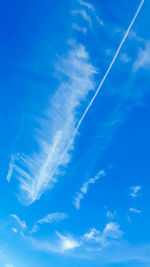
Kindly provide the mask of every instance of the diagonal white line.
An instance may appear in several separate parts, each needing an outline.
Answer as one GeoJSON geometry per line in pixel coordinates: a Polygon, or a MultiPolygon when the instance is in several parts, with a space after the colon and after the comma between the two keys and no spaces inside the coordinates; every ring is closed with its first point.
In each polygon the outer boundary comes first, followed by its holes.
{"type": "Polygon", "coordinates": [[[142,0],[131,22],[117,50],[109,66],[107,71],[106,72],[99,85],[92,99],[88,105],[82,116],[77,125],[74,131],[73,135],[71,139],[66,147],[66,148],[58,161],[55,168],[54,169],[51,174],[51,177],[54,174],[58,166],[66,153],[72,144],[76,135],[77,135],[79,127],[80,127],[86,115],[93,103],[95,99],[102,87],[106,79],[114,64],[117,58],[122,47],[125,42],[132,27],[142,7],[144,3],[144,0],[142,0]]]}

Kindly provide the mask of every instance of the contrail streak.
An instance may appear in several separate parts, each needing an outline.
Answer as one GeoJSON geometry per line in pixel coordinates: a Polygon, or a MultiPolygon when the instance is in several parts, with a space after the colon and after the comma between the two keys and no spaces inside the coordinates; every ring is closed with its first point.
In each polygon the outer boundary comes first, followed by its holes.
{"type": "Polygon", "coordinates": [[[92,99],[88,105],[82,116],[77,125],[74,131],[73,135],[71,139],[66,147],[66,148],[58,161],[56,166],[52,172],[51,175],[52,176],[55,172],[62,159],[72,144],[76,135],[77,135],[79,127],[80,127],[86,115],[93,103],[95,99],[102,87],[106,79],[114,64],[117,58],[122,47],[125,42],[132,27],[142,7],[144,3],[144,0],[142,0],[131,22],[117,50],[109,66],[107,71],[106,72],[99,85],[92,99]]]}

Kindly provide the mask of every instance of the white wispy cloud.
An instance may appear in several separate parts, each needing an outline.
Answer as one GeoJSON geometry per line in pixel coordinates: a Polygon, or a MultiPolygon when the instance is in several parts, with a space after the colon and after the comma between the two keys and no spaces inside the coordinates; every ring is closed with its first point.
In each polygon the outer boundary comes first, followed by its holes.
{"type": "Polygon", "coordinates": [[[94,228],[93,228],[88,231],[90,232],[88,232],[83,235],[83,239],[88,240],[86,241],[92,240],[96,242],[99,242],[101,238],[101,234],[100,231],[99,231],[94,228]]]}
{"type": "Polygon", "coordinates": [[[34,233],[35,233],[41,229],[39,227],[36,223],[32,228],[30,232],[31,234],[34,233]]]}
{"type": "Polygon", "coordinates": [[[26,222],[21,220],[17,215],[13,214],[10,215],[10,216],[15,219],[20,226],[25,229],[26,228],[27,228],[26,222]]]}
{"type": "Polygon", "coordinates": [[[71,237],[62,235],[62,234],[56,231],[56,235],[60,238],[61,242],[60,243],[60,247],[61,251],[65,251],[74,249],[81,246],[82,244],[82,243],[76,240],[71,237]]]}
{"type": "Polygon", "coordinates": [[[103,247],[107,247],[109,244],[115,240],[120,240],[124,233],[120,229],[120,225],[117,223],[113,222],[109,222],[105,227],[102,233],[94,228],[90,229],[91,230],[87,233],[83,235],[83,240],[85,240],[87,242],[99,244],[99,249],[102,249],[103,247]]]}
{"type": "Polygon", "coordinates": [[[71,158],[70,152],[73,148],[73,142],[68,146],[69,143],[74,133],[77,120],[77,109],[86,98],[89,92],[95,88],[94,76],[97,72],[94,66],[90,62],[89,56],[84,46],[73,41],[70,41],[69,51],[66,57],[60,59],[57,65],[59,73],[63,76],[66,81],[60,83],[60,85],[55,94],[51,99],[49,107],[46,113],[46,119],[39,120],[41,129],[40,136],[38,137],[39,153],[34,152],[28,155],[21,155],[17,157],[18,160],[15,168],[15,172],[20,182],[20,186],[25,204],[30,204],[39,199],[42,193],[46,190],[52,187],[57,180],[57,178],[60,173],[59,167],[66,166],[71,158]]]}
{"type": "Polygon", "coordinates": [[[135,213],[141,214],[141,210],[140,210],[133,208],[129,208],[129,211],[135,213]]]}
{"type": "Polygon", "coordinates": [[[139,195],[139,191],[143,188],[140,186],[132,186],[130,189],[130,196],[134,198],[138,197],[139,195]]]}
{"type": "Polygon", "coordinates": [[[115,215],[116,215],[116,211],[112,212],[108,210],[106,213],[106,216],[111,219],[114,219],[115,215]]]}
{"type": "Polygon", "coordinates": [[[37,220],[33,227],[31,231],[33,234],[33,232],[37,232],[39,230],[39,226],[38,226],[39,224],[50,223],[59,222],[64,220],[68,218],[68,215],[66,213],[56,212],[54,213],[48,214],[43,218],[39,220],[37,220]]]}
{"type": "MultiPolygon", "coordinates": [[[[124,63],[127,63],[131,61],[131,58],[127,55],[129,54],[122,52],[124,53],[120,53],[119,58],[120,61],[124,63]]],[[[106,49],[106,55],[111,56],[113,56],[115,52],[114,49],[106,49]]]]}
{"type": "Polygon", "coordinates": [[[42,240],[29,236],[25,236],[24,234],[23,238],[29,242],[35,249],[43,251],[50,253],[56,253],[61,254],[69,252],[74,250],[77,248],[81,247],[83,243],[82,240],[79,240],[79,241],[75,238],[74,238],[70,235],[62,235],[60,232],[56,231],[55,234],[55,236],[51,238],[51,243],[50,240],[42,240]]]}
{"type": "Polygon", "coordinates": [[[78,9],[80,10],[76,10],[72,11],[72,14],[77,15],[81,15],[83,19],[87,21],[91,29],[92,27],[92,20],[89,14],[83,9],[82,10],[78,9]]]}
{"type": "Polygon", "coordinates": [[[106,224],[105,229],[104,227],[103,235],[105,238],[109,238],[118,239],[122,237],[123,233],[120,229],[120,225],[119,224],[114,222],[109,222],[111,223],[106,224]]]}
{"type": "Polygon", "coordinates": [[[102,21],[96,14],[96,19],[98,23],[102,26],[104,25],[103,19],[102,21]]]}
{"type": "Polygon", "coordinates": [[[81,200],[85,197],[83,196],[86,195],[89,188],[89,185],[93,184],[98,180],[102,177],[100,176],[104,176],[106,175],[104,171],[105,170],[101,170],[94,178],[91,178],[83,184],[80,190],[80,192],[78,192],[77,191],[76,196],[73,202],[73,203],[76,208],[76,209],[80,209],[80,204],[81,200]]]}
{"type": "Polygon", "coordinates": [[[134,61],[133,70],[136,71],[141,68],[146,68],[150,69],[150,41],[146,41],[145,43],[145,47],[144,49],[140,48],[139,49],[138,56],[135,62],[134,61]]]}
{"type": "Polygon", "coordinates": [[[120,225],[118,223],[114,222],[109,222],[105,227],[103,231],[104,232],[100,232],[100,231],[95,229],[95,228],[90,229],[90,231],[83,235],[83,239],[87,241],[88,242],[93,242],[98,243],[102,246],[100,247],[106,247],[110,241],[116,239],[120,239],[123,235],[124,234],[120,229],[120,225]]]}
{"type": "Polygon", "coordinates": [[[69,152],[73,149],[74,139],[86,115],[103,85],[117,58],[123,45],[126,40],[131,29],[143,5],[144,0],[142,0],[123,38],[120,43],[118,48],[109,66],[96,91],[92,99],[86,109],[81,118],[77,123],[76,111],[86,97],[90,90],[94,90],[94,80],[93,75],[97,72],[90,62],[88,54],[86,51],[84,46],[77,44],[70,50],[67,57],[62,60],[63,64],[60,63],[62,72],[66,75],[68,82],[64,81],[61,84],[52,100],[52,109],[49,108],[48,117],[45,121],[43,119],[43,126],[44,130],[42,138],[39,137],[38,143],[39,147],[39,153],[34,152],[29,154],[20,156],[17,170],[20,183],[20,187],[23,193],[23,197],[25,200],[25,204],[30,204],[39,199],[42,193],[49,188],[52,187],[57,180],[58,174],[60,174],[60,167],[65,166],[70,160],[71,156],[69,152]],[[50,119],[53,122],[50,128],[49,123],[50,119]],[[45,134],[45,127],[47,131],[45,134]]]}
{"type": "Polygon", "coordinates": [[[28,236],[23,235],[23,238],[29,241],[29,243],[33,245],[36,249],[45,251],[54,253],[53,252],[61,254],[64,253],[69,253],[74,251],[74,256],[81,257],[78,255],[84,255],[84,259],[86,256],[87,250],[90,254],[90,252],[95,252],[101,250],[110,246],[110,244],[113,245],[116,241],[120,241],[124,233],[120,230],[120,225],[117,223],[111,222],[107,224],[106,225],[101,233],[100,231],[93,228],[83,235],[76,237],[74,237],[70,234],[65,235],[57,231],[55,232],[55,236],[51,237],[51,242],[48,240],[41,240],[28,236]],[[78,251],[76,256],[76,249],[78,251]]]}
{"type": "MultiPolygon", "coordinates": [[[[72,137],[68,145],[69,148],[72,143],[73,143],[75,137],[78,133],[78,131],[80,127],[88,112],[93,104],[95,100],[95,99],[101,90],[103,85],[109,74],[114,64],[117,59],[123,46],[130,32],[133,25],[139,14],[144,3],[144,0],[142,0],[139,5],[132,20],[129,25],[129,26],[124,35],[110,63],[106,72],[101,80],[97,89],[93,97],[90,102],[86,108],[77,125],[74,132],[72,137]]],[[[120,116],[119,119],[112,120],[110,123],[106,123],[106,129],[109,125],[109,130],[113,133],[114,130],[117,124],[121,122],[120,116]]],[[[109,136],[108,139],[109,141],[111,138],[111,136],[109,136]]],[[[80,194],[79,198],[81,197],[82,199],[82,195],[80,194]]],[[[105,144],[104,146],[106,146],[105,144]]],[[[106,140],[105,141],[106,143],[106,140]]]]}
{"type": "Polygon", "coordinates": [[[77,30],[75,31],[79,31],[83,33],[87,33],[87,28],[85,27],[80,27],[78,24],[74,23],[72,25],[72,29],[77,30]]]}
{"type": "Polygon", "coordinates": [[[149,243],[143,244],[139,244],[133,245],[126,241],[122,241],[111,243],[111,246],[107,246],[101,249],[98,248],[98,246],[94,248],[91,244],[86,246],[85,244],[79,246],[73,249],[66,250],[62,251],[58,244],[56,245],[50,243],[50,242],[38,240],[30,237],[26,237],[26,239],[36,250],[43,251],[49,253],[68,254],[76,258],[89,259],[91,260],[93,265],[96,265],[98,260],[102,265],[110,264],[117,265],[122,265],[123,263],[127,264],[127,261],[130,266],[131,261],[136,261],[137,263],[139,262],[145,266],[149,266],[150,260],[150,245],[149,243]],[[76,248],[78,249],[76,252],[76,248]]]}
{"type": "Polygon", "coordinates": [[[16,233],[19,231],[17,229],[13,227],[12,230],[15,234],[16,233]]]}
{"type": "Polygon", "coordinates": [[[127,219],[129,223],[130,224],[132,220],[131,221],[131,217],[127,214],[127,219]]]}
{"type": "Polygon", "coordinates": [[[138,262],[143,263],[143,266],[149,266],[150,260],[150,243],[142,244],[137,244],[135,245],[131,244],[126,240],[121,239],[124,233],[120,230],[120,226],[111,222],[105,226],[102,233],[94,228],[90,229],[90,231],[84,235],[79,237],[75,237],[75,238],[70,235],[63,235],[58,232],[56,232],[57,237],[46,240],[40,240],[36,238],[29,236],[22,236],[34,249],[48,253],[55,253],[68,255],[77,258],[88,259],[92,260],[92,265],[97,264],[97,259],[102,265],[109,264],[121,264],[129,262],[129,265],[132,260],[138,262]]]}
{"type": "Polygon", "coordinates": [[[8,171],[6,178],[9,183],[10,181],[15,167],[15,161],[16,157],[13,155],[12,154],[10,161],[8,171]]]}
{"type": "Polygon", "coordinates": [[[137,34],[135,31],[131,30],[129,34],[129,39],[132,39],[138,42],[138,43],[142,43],[145,44],[145,40],[139,36],[137,34]]]}
{"type": "Polygon", "coordinates": [[[121,53],[120,56],[120,60],[125,63],[126,63],[130,62],[131,58],[125,53],[121,53]]]}
{"type": "Polygon", "coordinates": [[[68,216],[66,213],[55,212],[57,213],[47,214],[49,215],[47,215],[43,218],[37,221],[36,224],[50,223],[57,222],[61,221],[69,217],[68,216]]]}
{"type": "Polygon", "coordinates": [[[93,5],[87,2],[80,0],[77,1],[83,6],[86,7],[91,10],[94,11],[95,11],[95,9],[93,5]]]}
{"type": "Polygon", "coordinates": [[[91,4],[87,2],[80,0],[77,1],[79,2],[81,6],[85,6],[84,7],[89,9],[90,10],[91,10],[95,17],[98,23],[102,26],[105,24],[103,22],[96,13],[94,5],[91,4]]]}
{"type": "Polygon", "coordinates": [[[37,250],[42,251],[49,253],[57,253],[61,254],[63,252],[60,249],[59,245],[54,242],[50,242],[48,239],[48,241],[46,240],[42,240],[29,236],[27,236],[23,235],[22,237],[31,245],[32,245],[33,248],[37,250]]]}

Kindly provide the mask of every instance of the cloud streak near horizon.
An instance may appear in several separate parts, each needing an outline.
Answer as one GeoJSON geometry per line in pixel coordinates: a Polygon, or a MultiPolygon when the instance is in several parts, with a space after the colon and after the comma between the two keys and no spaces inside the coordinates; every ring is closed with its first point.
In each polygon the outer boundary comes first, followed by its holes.
{"type": "Polygon", "coordinates": [[[70,234],[65,234],[65,235],[57,231],[55,231],[55,235],[52,239],[51,237],[51,242],[48,240],[42,240],[29,236],[25,236],[24,234],[23,238],[30,242],[30,244],[32,244],[34,248],[38,250],[42,250],[49,253],[54,252],[60,254],[65,254],[71,252],[73,252],[75,257],[80,257],[80,255],[84,255],[84,259],[87,252],[87,249],[90,254],[95,253],[115,244],[114,242],[121,239],[124,233],[124,232],[120,230],[120,226],[118,223],[110,222],[105,225],[105,226],[102,232],[99,231],[94,228],[91,229],[86,233],[80,236],[76,237],[74,237],[70,234]],[[77,253],[75,252],[78,251],[77,253]]]}

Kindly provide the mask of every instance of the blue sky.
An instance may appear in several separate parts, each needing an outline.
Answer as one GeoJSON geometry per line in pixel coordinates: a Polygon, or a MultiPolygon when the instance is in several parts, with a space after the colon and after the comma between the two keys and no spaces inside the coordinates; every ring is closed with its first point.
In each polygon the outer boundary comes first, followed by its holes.
{"type": "Polygon", "coordinates": [[[150,110],[150,84],[149,80],[150,68],[150,45],[149,20],[150,1],[109,0],[105,1],[92,0],[42,1],[8,1],[1,2],[0,15],[0,47],[1,51],[0,72],[1,95],[0,100],[0,117],[1,129],[0,134],[1,188],[0,201],[1,205],[0,228],[0,267],[24,267],[28,266],[41,267],[82,267],[100,266],[113,267],[150,267],[150,215],[149,211],[150,191],[149,172],[150,130],[149,122],[150,110]]]}

